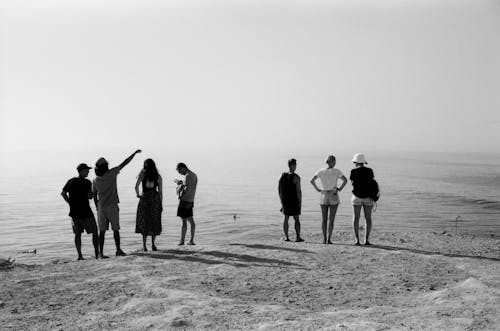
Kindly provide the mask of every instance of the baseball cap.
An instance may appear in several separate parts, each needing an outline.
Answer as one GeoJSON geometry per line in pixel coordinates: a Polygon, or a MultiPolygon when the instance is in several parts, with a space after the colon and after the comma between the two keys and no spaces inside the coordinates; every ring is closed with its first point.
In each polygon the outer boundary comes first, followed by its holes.
{"type": "Polygon", "coordinates": [[[79,172],[85,169],[93,169],[87,165],[88,164],[82,163],[78,165],[77,168],[77,169],[79,172]]]}

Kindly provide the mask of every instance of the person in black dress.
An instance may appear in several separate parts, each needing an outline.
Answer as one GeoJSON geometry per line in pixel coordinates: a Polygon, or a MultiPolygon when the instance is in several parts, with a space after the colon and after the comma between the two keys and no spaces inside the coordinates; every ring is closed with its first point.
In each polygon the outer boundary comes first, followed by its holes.
{"type": "Polygon", "coordinates": [[[301,207],[302,195],[300,181],[300,176],[295,173],[296,167],[296,160],[291,158],[288,162],[289,171],[282,174],[279,181],[278,189],[282,207],[281,211],[284,213],[284,220],[283,227],[285,235],[285,241],[290,241],[288,234],[289,227],[288,222],[290,216],[293,216],[295,222],[296,242],[300,242],[304,241],[300,236],[300,223],[299,216],[301,213],[301,207]]]}
{"type": "Polygon", "coordinates": [[[374,204],[374,200],[370,196],[370,185],[374,178],[374,174],[372,169],[365,166],[367,163],[364,155],[359,153],[354,155],[353,160],[352,160],[355,164],[355,168],[351,170],[350,179],[352,183],[353,187],[351,202],[353,206],[353,227],[355,238],[355,245],[360,245],[359,238],[359,221],[362,207],[363,208],[366,221],[365,245],[371,245],[369,239],[370,234],[372,227],[372,211],[374,204]]]}
{"type": "Polygon", "coordinates": [[[137,212],[135,232],[143,235],[143,251],[147,251],[146,243],[148,235],[152,237],[152,250],[156,252],[155,240],[156,236],[160,235],[162,231],[161,219],[162,207],[162,179],[158,172],[155,163],[152,159],[146,159],[144,162],[144,166],[140,173],[136,184],[135,189],[139,202],[137,212]],[[142,195],[139,189],[142,185],[142,195]]]}

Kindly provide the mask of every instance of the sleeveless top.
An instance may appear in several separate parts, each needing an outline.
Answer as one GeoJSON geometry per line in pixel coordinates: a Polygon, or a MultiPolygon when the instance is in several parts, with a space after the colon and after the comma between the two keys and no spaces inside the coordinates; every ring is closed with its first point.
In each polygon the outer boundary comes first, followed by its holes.
{"type": "Polygon", "coordinates": [[[142,171],[141,174],[142,188],[143,192],[153,191],[157,191],[159,185],[158,180],[154,181],[146,180],[144,177],[144,171],[142,171]]]}
{"type": "Polygon", "coordinates": [[[295,173],[292,174],[288,173],[283,173],[280,179],[279,184],[282,195],[285,203],[289,203],[294,204],[299,202],[297,191],[297,184],[300,180],[300,177],[295,173]]]}

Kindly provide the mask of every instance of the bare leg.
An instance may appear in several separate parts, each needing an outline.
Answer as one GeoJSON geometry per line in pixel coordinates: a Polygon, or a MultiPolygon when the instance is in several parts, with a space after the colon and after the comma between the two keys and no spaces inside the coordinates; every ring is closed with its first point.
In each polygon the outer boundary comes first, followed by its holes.
{"type": "Polygon", "coordinates": [[[81,233],[75,233],[74,241],[75,243],[76,248],[78,255],[78,260],[84,260],[83,256],[81,252],[81,233]]]}
{"type": "Polygon", "coordinates": [[[366,221],[366,226],[365,241],[365,245],[371,245],[369,241],[369,238],[372,227],[372,212],[373,206],[363,206],[364,210],[364,213],[366,221]]]}
{"type": "Polygon", "coordinates": [[[361,207],[360,205],[353,205],[353,227],[355,238],[355,245],[359,245],[359,221],[360,217],[361,207]]]}
{"type": "Polygon", "coordinates": [[[329,206],[327,205],[321,205],[322,217],[322,226],[323,242],[325,245],[327,242],[327,238],[326,234],[327,230],[327,226],[328,210],[329,206]]]}
{"type": "Polygon", "coordinates": [[[285,241],[290,241],[288,233],[289,229],[289,225],[288,221],[289,219],[289,215],[284,215],[283,228],[285,236],[285,241]]]}
{"type": "Polygon", "coordinates": [[[327,239],[328,244],[332,244],[331,239],[333,231],[334,226],[334,222],[336,214],[338,208],[338,204],[336,205],[331,205],[330,207],[330,211],[328,229],[328,241],[327,239]]]}
{"type": "Polygon", "coordinates": [[[154,235],[152,235],[152,249],[153,251],[157,251],[157,248],[155,244],[155,240],[156,236],[154,235]]]}
{"type": "Polygon", "coordinates": [[[102,258],[106,258],[108,257],[103,254],[103,250],[105,239],[105,235],[106,231],[100,231],[99,234],[99,257],[102,258]]]}
{"type": "Polygon", "coordinates": [[[147,250],[146,243],[147,239],[147,235],[146,234],[142,234],[143,242],[143,251],[146,252],[147,250]]]}
{"type": "Polygon", "coordinates": [[[190,245],[194,245],[195,227],[195,222],[193,218],[194,217],[188,217],[187,221],[188,220],[190,224],[191,236],[190,240],[188,244],[190,245]]]}
{"type": "Polygon", "coordinates": [[[93,232],[95,233],[92,233],[92,240],[95,252],[95,258],[97,259],[99,255],[99,237],[97,232],[93,232]]]}
{"type": "Polygon", "coordinates": [[[120,235],[119,230],[114,230],[113,233],[115,244],[117,252],[116,256],[122,256],[126,254],[121,250],[120,245],[120,235]]]}
{"type": "Polygon", "coordinates": [[[293,216],[293,217],[295,221],[296,240],[296,242],[300,242],[305,241],[301,238],[300,234],[301,228],[299,217],[299,215],[298,215],[293,216]]]}
{"type": "Polygon", "coordinates": [[[184,245],[185,237],[187,229],[187,220],[184,218],[182,218],[181,235],[181,236],[180,240],[179,245],[184,245]]]}

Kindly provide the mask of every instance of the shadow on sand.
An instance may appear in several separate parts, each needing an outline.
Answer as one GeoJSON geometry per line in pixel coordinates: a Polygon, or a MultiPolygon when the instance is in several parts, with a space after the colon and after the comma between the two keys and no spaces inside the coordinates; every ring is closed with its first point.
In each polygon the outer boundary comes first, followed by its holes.
{"type": "Polygon", "coordinates": [[[445,253],[434,251],[426,251],[417,249],[409,248],[394,246],[390,246],[375,244],[368,246],[360,246],[366,248],[381,249],[393,251],[406,251],[418,254],[429,255],[437,255],[449,257],[468,258],[485,260],[494,261],[500,261],[500,258],[487,257],[483,256],[466,255],[450,253],[445,253]]]}
{"type": "Polygon", "coordinates": [[[130,254],[131,255],[148,257],[158,259],[178,260],[190,262],[196,262],[213,265],[220,264],[225,264],[237,267],[248,267],[252,266],[273,267],[291,267],[295,269],[307,269],[300,265],[290,262],[275,259],[263,258],[245,254],[239,254],[216,251],[192,251],[173,249],[167,250],[160,250],[154,253],[142,252],[138,252],[130,254]],[[211,259],[206,257],[213,257],[216,259],[211,259]]]}
{"type": "Polygon", "coordinates": [[[277,246],[268,245],[256,244],[244,244],[232,243],[228,245],[231,246],[241,246],[249,248],[257,249],[278,250],[288,251],[300,253],[306,253],[313,254],[313,252],[307,250],[277,246]]]}

